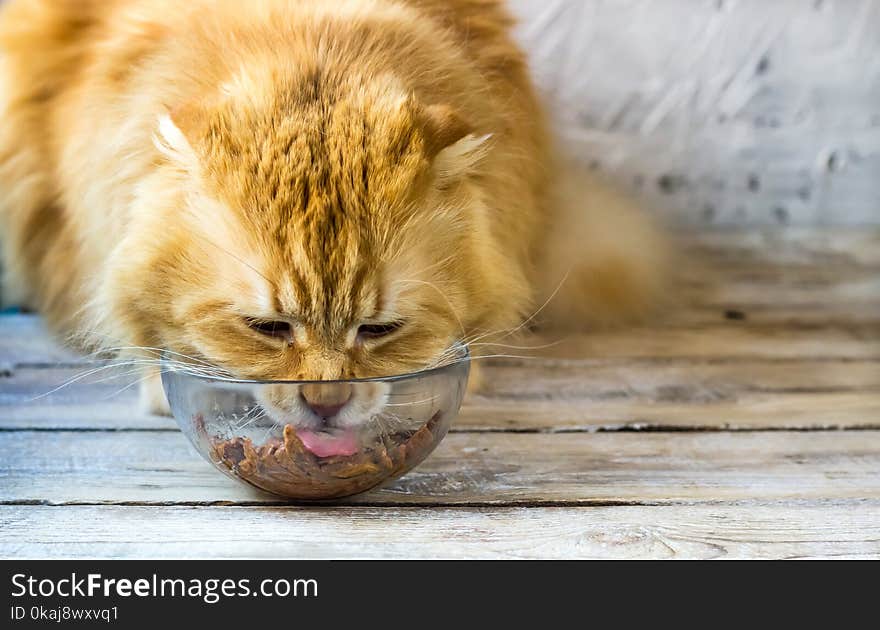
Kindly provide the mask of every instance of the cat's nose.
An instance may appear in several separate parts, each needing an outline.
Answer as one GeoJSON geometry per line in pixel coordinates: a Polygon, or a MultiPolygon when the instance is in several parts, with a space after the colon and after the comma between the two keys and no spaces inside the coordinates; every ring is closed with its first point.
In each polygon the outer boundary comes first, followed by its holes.
{"type": "Polygon", "coordinates": [[[316,383],[301,386],[300,395],[304,403],[318,416],[325,419],[334,417],[344,408],[351,398],[353,392],[351,384],[339,383],[316,383]]]}
{"type": "Polygon", "coordinates": [[[337,415],[345,405],[345,403],[340,404],[328,405],[314,404],[303,397],[304,400],[308,407],[317,415],[324,419],[328,419],[337,415]]]}

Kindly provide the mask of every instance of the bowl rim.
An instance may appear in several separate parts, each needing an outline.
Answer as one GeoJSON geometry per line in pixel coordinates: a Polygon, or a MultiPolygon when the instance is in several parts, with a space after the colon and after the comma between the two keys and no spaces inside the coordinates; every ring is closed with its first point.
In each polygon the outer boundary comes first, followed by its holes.
{"type": "Polygon", "coordinates": [[[430,376],[463,364],[470,364],[471,356],[469,348],[465,344],[457,343],[453,346],[460,352],[458,357],[442,365],[408,373],[382,377],[370,377],[351,379],[319,380],[286,380],[282,379],[270,380],[240,379],[206,375],[176,367],[163,368],[169,353],[166,349],[162,352],[161,359],[163,365],[162,372],[163,376],[174,374],[182,375],[199,380],[215,383],[246,385],[305,385],[357,383],[394,382],[430,376]]]}

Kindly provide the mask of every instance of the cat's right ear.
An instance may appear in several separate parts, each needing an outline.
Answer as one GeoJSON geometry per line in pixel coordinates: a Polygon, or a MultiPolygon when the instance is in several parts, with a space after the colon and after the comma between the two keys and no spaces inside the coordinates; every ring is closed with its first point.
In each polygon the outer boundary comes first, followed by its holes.
{"type": "Polygon", "coordinates": [[[164,113],[159,117],[153,139],[155,146],[170,162],[184,170],[192,172],[198,167],[198,161],[196,153],[181,127],[186,121],[186,114],[181,110],[164,113]]]}
{"type": "Polygon", "coordinates": [[[432,105],[422,109],[422,124],[425,135],[428,155],[432,158],[439,182],[445,184],[466,175],[475,169],[488,152],[491,134],[476,134],[470,124],[461,118],[451,107],[444,105],[432,105]]]}

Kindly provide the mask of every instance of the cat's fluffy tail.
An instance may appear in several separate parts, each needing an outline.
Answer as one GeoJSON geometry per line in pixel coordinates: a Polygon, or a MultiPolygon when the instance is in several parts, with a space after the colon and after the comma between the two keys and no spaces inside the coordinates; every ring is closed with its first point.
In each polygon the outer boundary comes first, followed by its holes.
{"type": "Polygon", "coordinates": [[[552,193],[551,223],[538,262],[539,290],[537,306],[544,306],[539,320],[552,327],[573,330],[638,321],[653,313],[668,298],[672,252],[668,238],[652,219],[638,210],[633,201],[579,166],[568,166],[558,170],[552,193]]]}

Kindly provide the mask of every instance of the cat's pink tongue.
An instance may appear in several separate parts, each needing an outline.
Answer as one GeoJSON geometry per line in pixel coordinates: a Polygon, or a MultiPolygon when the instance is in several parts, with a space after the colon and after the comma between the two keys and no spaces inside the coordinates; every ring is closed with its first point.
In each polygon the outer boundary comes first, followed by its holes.
{"type": "Polygon", "coordinates": [[[305,448],[318,457],[345,456],[351,456],[358,452],[359,448],[357,436],[351,428],[332,433],[318,432],[300,428],[297,433],[305,448]]]}

